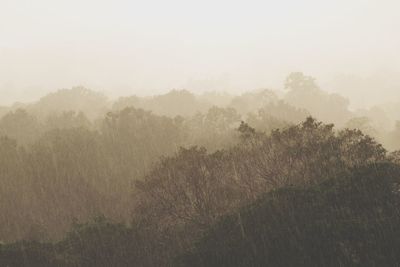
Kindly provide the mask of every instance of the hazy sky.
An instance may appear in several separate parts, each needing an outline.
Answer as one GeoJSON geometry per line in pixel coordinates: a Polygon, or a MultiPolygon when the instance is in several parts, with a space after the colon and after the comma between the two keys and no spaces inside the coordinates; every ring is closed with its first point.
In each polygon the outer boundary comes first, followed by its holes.
{"type": "Polygon", "coordinates": [[[301,71],[314,76],[327,88],[351,96],[367,90],[368,100],[355,99],[361,104],[400,97],[400,0],[294,0],[265,1],[204,0],[200,1],[108,0],[0,0],[0,104],[32,99],[56,89],[82,85],[114,95],[162,93],[172,88],[186,88],[197,90],[223,89],[236,92],[263,87],[281,87],[284,78],[290,71],[301,71]],[[381,88],[379,79],[387,83],[381,88]]]}

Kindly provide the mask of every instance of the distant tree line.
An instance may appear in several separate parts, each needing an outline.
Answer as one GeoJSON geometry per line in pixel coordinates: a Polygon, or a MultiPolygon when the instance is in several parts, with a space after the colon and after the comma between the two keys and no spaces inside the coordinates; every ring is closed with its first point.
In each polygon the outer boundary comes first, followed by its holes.
{"type": "Polygon", "coordinates": [[[38,102],[9,109],[0,120],[0,266],[200,266],[395,266],[399,264],[399,215],[400,155],[398,151],[388,152],[379,141],[383,131],[390,148],[396,147],[397,128],[391,132],[376,130],[369,117],[357,116],[349,110],[346,99],[320,90],[314,79],[301,73],[293,73],[287,79],[285,85],[287,92],[283,98],[268,89],[231,98],[228,104],[217,106],[209,104],[211,96],[200,98],[186,91],[173,91],[166,95],[147,98],[134,97],[122,98],[112,104],[102,95],[83,88],[64,90],[44,97],[38,102]],[[316,114],[319,120],[309,116],[316,114]]]}

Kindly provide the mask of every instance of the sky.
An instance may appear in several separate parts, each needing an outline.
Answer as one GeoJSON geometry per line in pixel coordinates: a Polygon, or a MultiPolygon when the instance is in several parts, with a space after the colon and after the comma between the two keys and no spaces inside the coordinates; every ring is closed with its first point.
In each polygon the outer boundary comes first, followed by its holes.
{"type": "Polygon", "coordinates": [[[200,1],[156,0],[0,0],[0,104],[9,104],[15,101],[31,101],[49,92],[59,89],[82,85],[114,97],[121,95],[147,95],[163,93],[173,89],[189,89],[199,93],[209,90],[223,90],[233,93],[262,88],[281,89],[285,78],[291,71],[300,71],[317,78],[322,88],[348,96],[358,107],[386,101],[400,101],[400,0],[295,0],[265,1],[205,0],[200,1]]]}

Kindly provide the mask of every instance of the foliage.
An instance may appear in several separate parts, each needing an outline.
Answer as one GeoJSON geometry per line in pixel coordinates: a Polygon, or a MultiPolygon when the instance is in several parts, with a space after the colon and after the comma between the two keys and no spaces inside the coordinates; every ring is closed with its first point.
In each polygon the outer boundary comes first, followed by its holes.
{"type": "Polygon", "coordinates": [[[289,187],[274,191],[262,197],[256,202],[225,217],[208,231],[204,238],[179,261],[185,266],[397,266],[400,261],[399,254],[399,204],[398,185],[400,181],[400,170],[398,166],[387,164],[366,166],[339,177],[333,177],[317,185],[305,188],[289,187]]]}
{"type": "MultiPolygon", "coordinates": [[[[7,242],[0,245],[0,266],[58,266],[63,267],[98,266],[174,266],[181,264],[188,266],[265,266],[369,266],[397,265],[398,228],[398,150],[389,154],[374,138],[364,133],[373,134],[369,119],[349,116],[346,99],[321,91],[313,78],[296,72],[288,77],[286,85],[288,91],[282,99],[269,90],[250,93],[234,98],[227,107],[213,106],[188,91],[176,91],[153,97],[131,97],[115,101],[112,111],[107,112],[110,103],[104,96],[83,88],[58,91],[33,104],[16,106],[0,119],[0,240],[7,242]],[[335,130],[334,125],[314,120],[309,114],[315,114],[327,121],[347,122],[348,129],[335,130]]],[[[397,147],[398,128],[385,135],[392,147],[397,147]]]]}
{"type": "Polygon", "coordinates": [[[291,105],[300,108],[308,110],[312,116],[316,117],[316,118],[325,122],[331,122],[341,126],[350,118],[351,114],[348,108],[349,102],[347,99],[337,94],[330,94],[320,89],[314,78],[306,75],[300,72],[290,73],[285,82],[285,87],[287,90],[284,100],[291,105]]]}

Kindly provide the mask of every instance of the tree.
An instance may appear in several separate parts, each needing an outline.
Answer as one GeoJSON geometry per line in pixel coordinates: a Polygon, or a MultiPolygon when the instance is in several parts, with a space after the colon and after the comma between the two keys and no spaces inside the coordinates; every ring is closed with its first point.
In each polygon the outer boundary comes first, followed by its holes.
{"type": "Polygon", "coordinates": [[[364,116],[362,117],[355,117],[346,122],[345,127],[349,129],[358,129],[362,131],[364,133],[372,137],[377,138],[379,137],[379,133],[377,129],[374,128],[372,121],[370,118],[364,116]]]}
{"type": "Polygon", "coordinates": [[[285,89],[293,91],[315,91],[319,90],[319,88],[314,77],[304,75],[302,72],[294,72],[289,74],[285,81],[285,89]]]}
{"type": "Polygon", "coordinates": [[[323,177],[330,176],[345,169],[368,162],[382,161],[385,157],[386,152],[381,145],[368,136],[363,135],[361,131],[344,130],[336,134],[332,124],[323,124],[310,117],[299,125],[292,126],[282,130],[278,129],[273,131],[270,135],[263,134],[256,135],[257,139],[250,142],[245,141],[245,145],[238,145],[230,151],[233,165],[238,178],[249,196],[257,196],[258,193],[282,186],[294,184],[304,184],[317,182],[323,177]]]}
{"type": "Polygon", "coordinates": [[[399,220],[399,209],[400,201],[398,190],[400,179],[400,171],[399,166],[385,163],[354,169],[349,173],[344,173],[337,177],[325,177],[324,182],[307,188],[289,187],[274,191],[262,197],[254,203],[220,219],[196,245],[194,249],[188,248],[186,253],[175,261],[176,266],[396,266],[400,260],[399,247],[400,243],[398,237],[400,233],[399,220]]]}
{"type": "Polygon", "coordinates": [[[281,129],[289,126],[293,124],[297,124],[305,120],[311,114],[306,110],[297,108],[288,104],[282,100],[272,103],[270,103],[264,106],[255,113],[248,113],[246,121],[255,128],[260,131],[263,131],[269,134],[273,130],[280,128],[281,129]]]}
{"type": "Polygon", "coordinates": [[[67,266],[86,267],[131,266],[136,264],[140,258],[139,252],[144,252],[137,246],[142,245],[136,243],[134,232],[129,228],[122,224],[110,222],[102,216],[98,216],[93,220],[89,222],[81,224],[74,224],[63,240],[58,245],[63,253],[64,260],[67,266]]]}
{"type": "Polygon", "coordinates": [[[254,92],[249,92],[245,93],[240,96],[234,97],[229,105],[229,107],[236,109],[239,114],[245,115],[251,112],[255,112],[261,108],[267,105],[274,103],[278,101],[278,96],[271,90],[266,89],[254,92]]]}
{"type": "Polygon", "coordinates": [[[232,108],[222,108],[214,106],[208,110],[206,114],[199,113],[192,117],[187,119],[183,122],[186,132],[187,139],[186,142],[189,146],[196,145],[203,146],[212,151],[219,149],[227,148],[234,145],[237,141],[236,130],[240,122],[241,116],[232,108]]]}
{"type": "Polygon", "coordinates": [[[347,99],[337,94],[331,94],[321,90],[316,83],[314,78],[307,76],[300,72],[290,73],[285,82],[285,87],[287,90],[284,100],[288,103],[296,107],[308,110],[311,115],[323,121],[336,124],[340,127],[350,118],[351,114],[348,108],[349,102],[347,99]]]}
{"type": "MultiPolygon", "coordinates": [[[[100,130],[103,146],[111,158],[112,162],[111,168],[114,173],[114,177],[120,181],[131,181],[142,177],[146,171],[150,170],[154,161],[162,155],[168,155],[174,153],[182,142],[182,137],[180,121],[163,116],[154,115],[149,111],[145,111],[141,109],[127,108],[118,112],[109,112],[101,123],[100,130]]],[[[124,183],[124,188],[128,189],[129,185],[124,183]]]]}
{"type": "Polygon", "coordinates": [[[53,114],[48,116],[45,127],[49,130],[58,129],[63,129],[78,128],[82,127],[88,129],[90,129],[92,126],[90,121],[83,112],[69,111],[65,111],[60,114],[53,114]]]}
{"type": "Polygon", "coordinates": [[[149,224],[156,223],[162,229],[167,229],[175,225],[193,224],[201,228],[208,226],[211,223],[221,214],[234,207],[237,200],[234,186],[229,184],[226,177],[228,171],[224,162],[227,160],[223,152],[217,152],[209,155],[204,148],[193,147],[188,149],[181,148],[178,154],[174,157],[164,157],[143,180],[136,183],[137,189],[137,199],[136,214],[140,217],[145,219],[149,224]]]}
{"type": "Polygon", "coordinates": [[[33,115],[29,114],[26,110],[20,109],[15,110],[17,111],[11,111],[1,118],[0,123],[0,134],[3,136],[8,136],[17,140],[21,144],[27,145],[32,143],[39,137],[42,132],[41,126],[37,119],[33,115]]]}
{"type": "Polygon", "coordinates": [[[38,102],[33,104],[28,107],[29,111],[40,119],[46,119],[50,115],[69,111],[82,112],[91,120],[93,120],[103,115],[106,111],[108,104],[107,98],[102,94],[83,87],[74,87],[70,89],[63,89],[56,91],[58,92],[51,93],[41,98],[38,102]]]}

